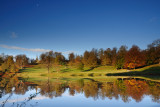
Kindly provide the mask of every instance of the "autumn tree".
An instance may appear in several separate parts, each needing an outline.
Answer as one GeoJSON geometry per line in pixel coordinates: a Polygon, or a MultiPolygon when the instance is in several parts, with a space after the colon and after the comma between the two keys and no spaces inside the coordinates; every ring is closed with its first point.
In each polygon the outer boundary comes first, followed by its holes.
{"type": "Polygon", "coordinates": [[[0,55],[0,65],[4,62],[2,57],[0,55]]]}
{"type": "Polygon", "coordinates": [[[94,50],[93,50],[89,52],[87,51],[85,51],[83,57],[83,61],[84,65],[89,67],[92,68],[96,67],[98,64],[97,54],[96,54],[94,50]]]}
{"type": "Polygon", "coordinates": [[[115,46],[111,51],[111,62],[112,66],[115,66],[116,64],[117,52],[117,48],[115,46]]]}
{"type": "Polygon", "coordinates": [[[65,63],[65,58],[61,53],[57,52],[54,53],[55,58],[54,63],[57,65],[64,65],[65,63]]]}
{"type": "Polygon", "coordinates": [[[78,55],[77,57],[76,55],[75,62],[75,66],[78,68],[76,69],[83,70],[84,66],[84,64],[82,62],[82,57],[78,55]]]}
{"type": "Polygon", "coordinates": [[[98,61],[96,53],[93,51],[91,51],[88,59],[89,65],[89,67],[93,68],[97,66],[98,65],[98,61]]]}
{"type": "Polygon", "coordinates": [[[54,56],[53,51],[49,51],[49,52],[44,53],[40,55],[41,62],[43,65],[44,63],[47,68],[48,70],[48,74],[51,67],[52,67],[53,61],[54,56]]]}
{"type": "Polygon", "coordinates": [[[117,53],[116,62],[116,68],[119,69],[123,69],[124,67],[125,62],[125,58],[127,51],[127,46],[122,45],[119,49],[117,53]]]}
{"type": "Polygon", "coordinates": [[[13,57],[14,56],[8,56],[5,60],[3,64],[2,65],[2,71],[4,72],[8,71],[9,72],[16,72],[17,70],[17,69],[14,62],[13,57]]]}
{"type": "Polygon", "coordinates": [[[133,45],[131,49],[127,52],[125,59],[125,68],[134,68],[135,70],[136,67],[140,67],[145,65],[145,57],[142,53],[142,52],[138,46],[134,45],[133,45]]]}
{"type": "Polygon", "coordinates": [[[108,48],[104,51],[104,53],[102,61],[102,65],[111,65],[112,63],[112,55],[111,50],[112,49],[108,48]]]}
{"type": "Polygon", "coordinates": [[[18,55],[14,58],[16,59],[16,64],[19,68],[23,69],[27,64],[28,66],[28,57],[27,59],[26,55],[18,55]]]}
{"type": "Polygon", "coordinates": [[[74,53],[70,53],[69,56],[69,65],[73,65],[75,61],[75,57],[74,53]]]}
{"type": "Polygon", "coordinates": [[[99,49],[98,54],[98,64],[101,65],[102,65],[103,55],[104,55],[104,51],[101,47],[101,49],[99,49]]]}
{"type": "Polygon", "coordinates": [[[85,51],[83,56],[83,60],[82,60],[84,65],[87,66],[89,65],[89,61],[88,61],[90,53],[87,51],[85,51]]]}
{"type": "Polygon", "coordinates": [[[148,47],[146,51],[146,56],[147,64],[149,65],[153,64],[160,63],[160,39],[156,39],[158,40],[153,41],[153,43],[148,45],[148,47]]]}

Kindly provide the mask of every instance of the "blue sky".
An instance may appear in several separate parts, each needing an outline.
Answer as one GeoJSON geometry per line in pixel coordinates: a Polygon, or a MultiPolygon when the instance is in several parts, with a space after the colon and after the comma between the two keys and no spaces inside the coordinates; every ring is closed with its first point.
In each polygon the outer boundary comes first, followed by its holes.
{"type": "Polygon", "coordinates": [[[72,51],[78,54],[82,54],[86,50],[90,50],[93,48],[111,48],[116,47],[118,48],[122,45],[126,45],[130,48],[134,44],[138,45],[142,49],[146,49],[148,44],[157,39],[160,38],[160,0],[0,0],[0,53],[13,54],[11,55],[22,54],[26,54],[30,57],[35,57],[45,51],[50,50],[61,52],[63,52],[67,57],[67,53],[72,52],[72,51]]]}

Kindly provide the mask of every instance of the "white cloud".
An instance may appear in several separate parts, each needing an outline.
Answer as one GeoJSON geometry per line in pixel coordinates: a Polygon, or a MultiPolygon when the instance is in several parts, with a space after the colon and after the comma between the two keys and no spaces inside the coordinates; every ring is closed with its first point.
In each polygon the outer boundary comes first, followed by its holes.
{"type": "MultiPolygon", "coordinates": [[[[11,46],[5,45],[0,44],[0,47],[7,49],[19,50],[24,51],[38,52],[48,52],[52,50],[49,49],[43,49],[39,48],[31,49],[19,47],[15,46],[11,46]]],[[[63,54],[67,54],[67,55],[73,52],[74,53],[78,53],[75,51],[66,51],[64,52],[60,52],[63,54]]]]}
{"type": "Polygon", "coordinates": [[[8,49],[12,49],[17,50],[26,51],[39,52],[47,52],[52,50],[46,49],[42,49],[38,48],[34,49],[23,48],[14,46],[0,45],[0,47],[8,49]]]}
{"type": "Polygon", "coordinates": [[[15,32],[11,32],[11,36],[9,37],[13,38],[17,38],[18,37],[16,33],[15,32]]]}

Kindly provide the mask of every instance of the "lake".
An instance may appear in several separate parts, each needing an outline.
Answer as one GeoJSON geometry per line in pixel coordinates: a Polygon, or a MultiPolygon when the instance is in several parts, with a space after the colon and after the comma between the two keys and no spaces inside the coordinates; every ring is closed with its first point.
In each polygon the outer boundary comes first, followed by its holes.
{"type": "Polygon", "coordinates": [[[104,78],[49,78],[45,80],[41,80],[34,78],[22,78],[15,75],[7,75],[0,78],[0,106],[5,107],[53,107],[65,107],[63,106],[70,107],[108,107],[118,107],[116,106],[123,107],[159,107],[160,105],[160,80],[155,80],[140,78],[116,78],[112,79],[104,78]]]}

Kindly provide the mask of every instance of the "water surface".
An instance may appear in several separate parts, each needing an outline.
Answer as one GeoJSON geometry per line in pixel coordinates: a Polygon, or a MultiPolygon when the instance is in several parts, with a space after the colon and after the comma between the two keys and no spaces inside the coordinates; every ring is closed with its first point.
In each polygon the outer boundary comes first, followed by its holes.
{"type": "Polygon", "coordinates": [[[32,106],[42,107],[46,106],[49,107],[53,106],[54,107],[62,107],[66,106],[77,107],[89,107],[87,106],[96,107],[103,107],[110,106],[115,107],[119,106],[126,107],[130,106],[131,107],[159,107],[160,105],[160,83],[156,81],[142,79],[140,78],[119,78],[111,80],[108,80],[106,76],[106,78],[90,78],[68,79],[64,78],[60,79],[49,78],[46,80],[38,81],[31,79],[26,78],[28,79],[21,78],[15,75],[11,75],[13,76],[4,76],[4,77],[0,79],[0,105],[3,107],[9,107],[13,106],[18,107],[34,107],[32,106]]]}

